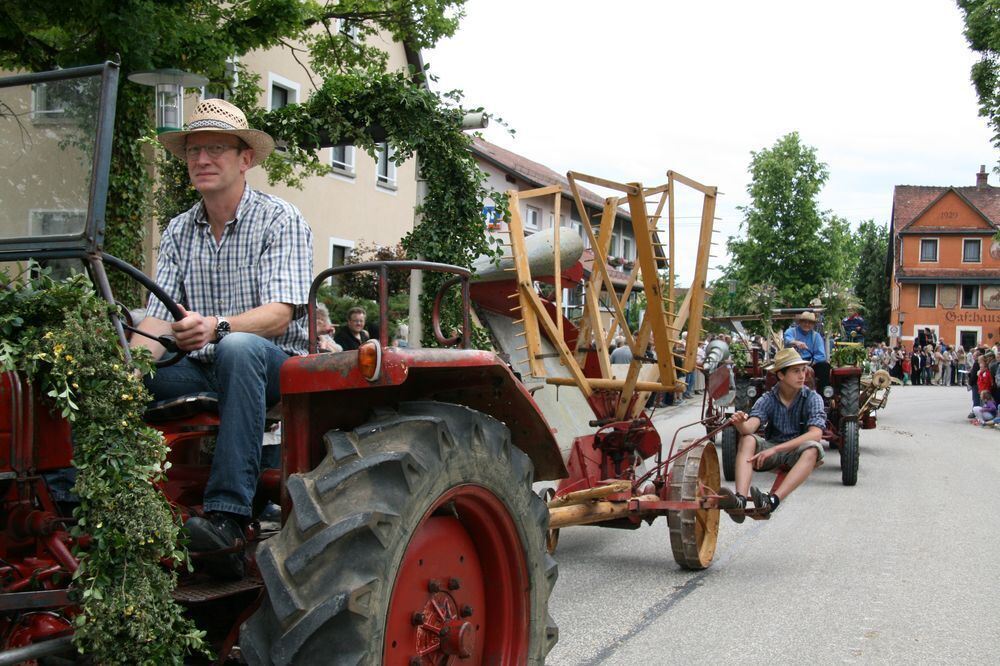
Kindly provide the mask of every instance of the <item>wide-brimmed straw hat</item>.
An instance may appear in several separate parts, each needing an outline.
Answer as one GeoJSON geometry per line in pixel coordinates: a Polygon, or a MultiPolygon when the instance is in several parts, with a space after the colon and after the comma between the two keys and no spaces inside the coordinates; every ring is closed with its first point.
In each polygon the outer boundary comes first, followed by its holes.
{"type": "Polygon", "coordinates": [[[813,312],[809,311],[805,311],[796,315],[796,320],[801,321],[809,321],[815,323],[817,320],[816,316],[813,312]]]}
{"type": "Polygon", "coordinates": [[[250,167],[258,165],[274,150],[275,143],[272,137],[265,132],[249,128],[246,117],[241,109],[223,99],[206,99],[198,103],[185,130],[165,132],[158,136],[158,140],[172,155],[185,160],[186,137],[194,133],[212,132],[236,136],[247,144],[255,152],[250,167]]]}
{"type": "Polygon", "coordinates": [[[772,362],[766,369],[775,372],[786,369],[793,366],[800,365],[808,365],[809,361],[803,360],[799,354],[793,348],[785,348],[777,352],[772,362]]]}

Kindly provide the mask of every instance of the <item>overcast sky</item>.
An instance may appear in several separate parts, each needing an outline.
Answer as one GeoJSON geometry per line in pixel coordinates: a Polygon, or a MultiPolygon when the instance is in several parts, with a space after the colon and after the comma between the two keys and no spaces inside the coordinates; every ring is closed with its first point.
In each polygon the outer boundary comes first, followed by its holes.
{"type": "MultiPolygon", "coordinates": [[[[739,233],[741,215],[735,207],[746,204],[750,152],[771,146],[781,136],[795,130],[829,167],[830,178],[820,197],[822,207],[857,224],[867,219],[888,223],[894,185],[973,185],[980,163],[991,169],[997,160],[985,119],[980,118],[968,71],[976,59],[964,40],[961,14],[952,0],[776,1],[683,2],[560,0],[470,0],[458,33],[424,54],[442,89],[463,89],[468,105],[481,105],[504,118],[517,132],[512,138],[497,124],[486,130],[487,139],[563,173],[571,169],[615,180],[662,184],[669,168],[721,189],[717,225],[723,238],[739,233]]],[[[678,268],[684,285],[691,281],[696,220],[679,218],[678,268]]]]}

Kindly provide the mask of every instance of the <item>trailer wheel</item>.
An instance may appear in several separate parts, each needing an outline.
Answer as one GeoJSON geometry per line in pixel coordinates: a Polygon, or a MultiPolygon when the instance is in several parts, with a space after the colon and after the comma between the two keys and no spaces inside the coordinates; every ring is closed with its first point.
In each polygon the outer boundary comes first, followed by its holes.
{"type": "Polygon", "coordinates": [[[858,421],[851,419],[845,419],[841,425],[841,443],[839,448],[843,486],[856,486],[859,466],[859,434],[858,421]]]}
{"type": "Polygon", "coordinates": [[[531,490],[534,469],[528,457],[511,444],[509,431],[500,421],[464,407],[434,402],[402,403],[399,412],[382,411],[374,420],[350,432],[331,430],[324,437],[328,455],[314,471],[290,476],[287,486],[295,507],[279,535],[264,542],[257,551],[257,561],[268,592],[261,606],[241,628],[240,647],[249,664],[378,663],[393,665],[463,663],[543,663],[559,633],[548,615],[548,600],[557,576],[556,563],[544,552],[549,510],[531,490]]]}
{"type": "Polygon", "coordinates": [[[735,482],[735,474],[736,458],[740,439],[739,434],[734,427],[729,426],[721,432],[721,447],[722,467],[724,475],[726,481],[735,482]]]}
{"type": "MultiPolygon", "coordinates": [[[[720,515],[718,509],[667,511],[667,517],[672,551],[675,561],[684,569],[699,570],[707,568],[713,559],[718,536],[720,515]]],[[[714,445],[707,443],[689,451],[675,461],[671,470],[669,496],[670,501],[696,501],[702,494],[702,486],[716,490],[720,485],[718,458],[714,445]]]]}

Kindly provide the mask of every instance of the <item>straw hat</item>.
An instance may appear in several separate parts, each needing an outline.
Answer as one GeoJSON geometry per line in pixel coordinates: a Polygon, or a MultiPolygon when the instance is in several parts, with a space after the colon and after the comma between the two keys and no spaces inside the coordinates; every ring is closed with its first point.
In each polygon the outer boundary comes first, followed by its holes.
{"type": "Polygon", "coordinates": [[[815,323],[817,319],[814,313],[810,311],[805,311],[796,315],[796,321],[809,321],[815,323]]]}
{"type": "Polygon", "coordinates": [[[275,143],[272,137],[263,131],[250,129],[245,115],[241,109],[223,99],[206,99],[198,103],[185,130],[165,132],[158,136],[158,140],[168,152],[185,161],[186,137],[192,133],[214,132],[236,136],[254,150],[254,156],[250,166],[253,167],[261,163],[274,149],[275,143]]]}
{"type": "Polygon", "coordinates": [[[802,359],[798,352],[791,348],[784,348],[777,352],[772,362],[766,369],[775,372],[786,369],[793,366],[800,365],[808,365],[809,362],[802,359]]]}

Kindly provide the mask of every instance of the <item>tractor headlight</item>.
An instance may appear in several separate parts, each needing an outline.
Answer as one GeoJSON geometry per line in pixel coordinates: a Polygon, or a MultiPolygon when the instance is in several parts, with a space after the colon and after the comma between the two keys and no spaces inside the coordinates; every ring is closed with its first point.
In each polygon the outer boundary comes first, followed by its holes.
{"type": "Polygon", "coordinates": [[[823,389],[822,393],[825,398],[832,398],[835,392],[834,387],[828,385],[823,389]]]}
{"type": "Polygon", "coordinates": [[[373,382],[379,380],[381,369],[381,363],[382,349],[379,340],[369,340],[360,346],[358,350],[358,363],[361,373],[368,381],[373,382]]]}
{"type": "Polygon", "coordinates": [[[747,396],[751,398],[756,397],[758,392],[756,387],[750,386],[747,390],[747,396]]]}

